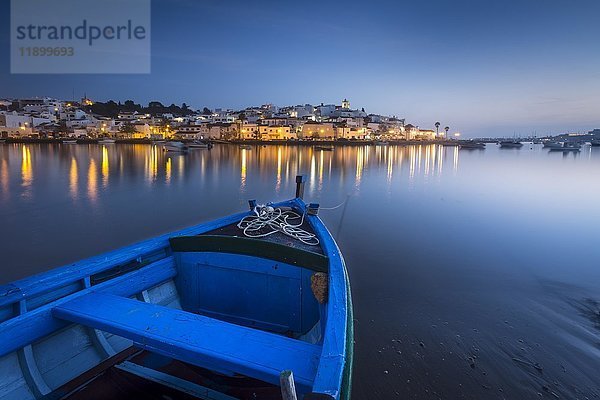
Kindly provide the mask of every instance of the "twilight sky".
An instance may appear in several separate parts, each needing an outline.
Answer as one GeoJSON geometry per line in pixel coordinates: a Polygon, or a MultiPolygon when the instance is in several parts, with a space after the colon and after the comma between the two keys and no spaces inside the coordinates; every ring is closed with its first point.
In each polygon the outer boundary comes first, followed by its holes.
{"type": "Polygon", "coordinates": [[[3,0],[0,5],[0,88],[0,97],[49,96],[70,99],[74,90],[77,98],[85,93],[94,100],[133,100],[144,103],[155,99],[167,104],[184,102],[193,107],[218,107],[237,108],[270,102],[280,105],[311,103],[338,103],[346,96],[354,107],[365,107],[367,112],[396,115],[424,128],[431,128],[436,119],[467,136],[504,136],[584,131],[600,126],[600,0],[505,0],[335,1],[301,1],[152,0],[152,73],[148,75],[11,75],[8,55],[9,41],[9,1],[3,0]]]}

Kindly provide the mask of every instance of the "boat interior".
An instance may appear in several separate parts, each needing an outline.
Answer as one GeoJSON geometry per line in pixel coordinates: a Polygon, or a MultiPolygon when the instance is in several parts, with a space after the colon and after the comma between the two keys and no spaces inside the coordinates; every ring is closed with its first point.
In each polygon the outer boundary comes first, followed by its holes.
{"type": "MultiPolygon", "coordinates": [[[[309,246],[281,234],[255,239],[241,236],[236,224],[242,214],[155,239],[62,268],[59,274],[46,274],[0,288],[0,355],[0,399],[100,399],[111,398],[186,399],[281,398],[280,375],[283,370],[292,370],[298,395],[310,397],[319,375],[325,376],[321,360],[328,315],[327,302],[320,302],[311,285],[315,275],[329,273],[330,261],[321,245],[309,246]]],[[[314,231],[309,222],[303,228],[314,231]]],[[[334,363],[344,362],[332,357],[334,363]]]]}

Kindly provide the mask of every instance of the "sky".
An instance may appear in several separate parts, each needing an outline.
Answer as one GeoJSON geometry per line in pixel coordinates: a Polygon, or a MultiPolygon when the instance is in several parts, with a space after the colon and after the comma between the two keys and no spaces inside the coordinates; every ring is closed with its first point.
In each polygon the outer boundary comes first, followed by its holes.
{"type": "Polygon", "coordinates": [[[98,101],[131,99],[142,103],[157,100],[167,104],[184,102],[195,108],[239,108],[267,103],[281,105],[338,103],[348,97],[353,108],[365,108],[367,112],[398,116],[427,130],[437,121],[466,137],[558,134],[562,132],[583,132],[600,126],[600,0],[498,0],[343,1],[301,1],[152,0],[151,51],[151,73],[136,75],[84,75],[10,74],[9,48],[10,34],[9,1],[1,0],[0,12],[0,98],[47,96],[68,99],[86,96],[98,101]]]}

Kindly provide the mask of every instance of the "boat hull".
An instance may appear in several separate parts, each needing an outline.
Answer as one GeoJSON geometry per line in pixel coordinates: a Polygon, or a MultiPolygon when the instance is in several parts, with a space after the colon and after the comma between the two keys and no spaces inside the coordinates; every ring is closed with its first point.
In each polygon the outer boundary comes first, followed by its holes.
{"type": "Polygon", "coordinates": [[[520,148],[524,145],[522,143],[518,142],[501,142],[500,145],[501,148],[510,148],[512,149],[516,148],[520,148]]]}
{"type": "MultiPolygon", "coordinates": [[[[352,307],[349,282],[344,261],[337,245],[318,216],[306,216],[305,225],[321,240],[316,252],[308,251],[300,245],[296,248],[274,242],[226,235],[247,213],[241,213],[162,236],[7,285],[0,289],[0,370],[11,372],[0,380],[0,399],[31,399],[43,396],[62,396],[69,392],[74,398],[95,381],[85,375],[90,371],[127,370],[126,375],[138,372],[148,380],[166,375],[169,382],[178,382],[177,390],[187,387],[215,390],[207,379],[190,382],[168,375],[174,371],[156,370],[157,356],[185,365],[201,375],[220,376],[242,375],[267,392],[278,389],[279,373],[288,367],[294,372],[299,395],[326,395],[320,398],[348,398],[350,391],[353,344],[352,307]],[[314,276],[326,273],[329,290],[325,302],[320,304],[311,289],[314,276]],[[198,329],[174,328],[187,318],[198,329]],[[254,346],[245,346],[250,340],[257,340],[254,346]],[[191,331],[200,332],[194,340],[191,331]],[[266,345],[263,351],[251,351],[266,345]],[[140,359],[154,360],[142,364],[140,359]],[[279,350],[269,353],[271,346],[279,350]]],[[[299,198],[276,205],[305,213],[307,207],[299,198]]],[[[238,392],[228,385],[223,396],[238,392]]]]}

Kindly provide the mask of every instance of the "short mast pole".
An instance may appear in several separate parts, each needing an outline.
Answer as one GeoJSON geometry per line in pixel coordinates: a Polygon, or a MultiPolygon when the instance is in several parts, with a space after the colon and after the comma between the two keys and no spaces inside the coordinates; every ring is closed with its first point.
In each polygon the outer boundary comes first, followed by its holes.
{"type": "Polygon", "coordinates": [[[297,175],[296,178],[296,193],[295,197],[301,199],[303,198],[304,192],[305,180],[303,175],[297,175]]]}

